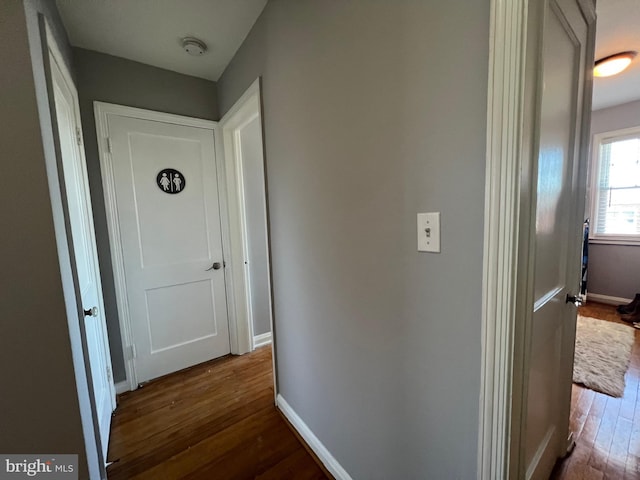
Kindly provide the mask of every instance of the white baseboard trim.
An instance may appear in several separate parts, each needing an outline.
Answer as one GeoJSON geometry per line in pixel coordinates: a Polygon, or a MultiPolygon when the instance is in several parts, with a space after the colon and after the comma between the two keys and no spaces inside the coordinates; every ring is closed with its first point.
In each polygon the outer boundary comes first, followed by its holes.
{"type": "Polygon", "coordinates": [[[618,305],[631,303],[632,299],[611,296],[599,294],[588,292],[587,295],[587,301],[591,300],[597,302],[610,305],[618,305]]]}
{"type": "Polygon", "coordinates": [[[272,341],[272,336],[271,332],[267,332],[267,333],[257,335],[253,337],[253,347],[254,349],[262,346],[270,344],[272,341]]]}
{"type": "Polygon", "coordinates": [[[279,393],[277,396],[277,406],[300,435],[336,480],[352,480],[352,478],[333,456],[292,408],[279,393]]]}
{"type": "Polygon", "coordinates": [[[115,383],[115,390],[117,395],[124,393],[128,391],[130,391],[130,387],[129,382],[125,380],[117,383],[115,383]]]}

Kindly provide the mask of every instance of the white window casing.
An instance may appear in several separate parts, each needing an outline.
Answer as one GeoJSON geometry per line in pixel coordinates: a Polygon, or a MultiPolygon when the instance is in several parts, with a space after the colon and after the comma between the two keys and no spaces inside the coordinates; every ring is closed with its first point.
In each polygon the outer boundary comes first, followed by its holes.
{"type": "Polygon", "coordinates": [[[593,135],[593,140],[591,173],[591,219],[590,242],[629,245],[640,245],[640,126],[593,135]]]}

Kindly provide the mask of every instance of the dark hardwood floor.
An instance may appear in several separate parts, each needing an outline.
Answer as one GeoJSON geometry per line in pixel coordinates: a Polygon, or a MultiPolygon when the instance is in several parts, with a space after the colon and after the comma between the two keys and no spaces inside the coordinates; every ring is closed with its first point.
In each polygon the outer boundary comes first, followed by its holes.
{"type": "MultiPolygon", "coordinates": [[[[270,347],[263,347],[250,354],[239,357],[224,357],[150,382],[139,390],[121,395],[113,420],[108,459],[114,462],[107,470],[109,480],[150,479],[262,480],[307,479],[312,480],[329,478],[320,468],[289,428],[274,406],[271,354],[270,347]]],[[[630,367],[626,375],[626,388],[623,398],[615,399],[574,384],[572,391],[571,427],[576,437],[576,447],[571,455],[556,467],[551,479],[558,480],[598,479],[623,480],[640,479],[640,334],[637,330],[630,367]]],[[[619,322],[613,306],[590,303],[579,310],[582,315],[619,322]]]]}
{"type": "Polygon", "coordinates": [[[222,480],[267,479],[323,479],[327,477],[291,431],[274,406],[271,347],[263,347],[252,353],[238,357],[229,356],[202,364],[152,381],[140,389],[120,395],[113,421],[108,456],[108,460],[114,462],[107,470],[109,480],[132,479],[218,479],[222,480]]]}
{"type": "MultiPolygon", "coordinates": [[[[552,478],[557,480],[592,479],[625,480],[640,479],[640,395],[638,391],[640,383],[640,332],[636,331],[630,366],[625,377],[626,387],[622,398],[617,399],[574,384],[572,390],[572,401],[570,423],[576,439],[576,446],[572,454],[561,463],[557,465],[552,478]]],[[[589,303],[579,309],[581,315],[622,323],[615,311],[615,307],[594,303],[589,303]]]]}

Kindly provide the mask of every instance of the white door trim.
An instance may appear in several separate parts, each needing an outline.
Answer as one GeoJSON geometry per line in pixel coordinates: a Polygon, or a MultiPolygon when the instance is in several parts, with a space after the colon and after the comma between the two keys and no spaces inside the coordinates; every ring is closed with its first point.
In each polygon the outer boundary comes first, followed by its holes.
{"type": "Polygon", "coordinates": [[[484,250],[483,261],[482,348],[478,463],[478,479],[507,478],[509,453],[509,434],[511,427],[511,398],[513,375],[514,321],[516,306],[516,283],[518,252],[518,237],[522,135],[521,131],[523,114],[525,42],[528,0],[492,0],[491,13],[487,125],[484,250]]]}
{"type": "MultiPolygon", "coordinates": [[[[154,111],[95,101],[94,106],[98,145],[105,203],[110,248],[116,293],[116,299],[126,370],[128,390],[135,390],[138,385],[134,364],[133,338],[130,314],[127,298],[127,289],[123,254],[117,208],[117,204],[112,156],[110,152],[110,146],[108,120],[109,115],[120,116],[160,122],[211,130],[216,136],[217,122],[154,111]]],[[[218,183],[221,184],[221,162],[216,162],[218,175],[218,183]]],[[[227,283],[227,304],[229,301],[229,286],[227,283]]],[[[224,233],[224,220],[222,227],[224,233]]]]}
{"type": "Polygon", "coordinates": [[[221,153],[220,158],[224,159],[225,180],[224,185],[227,203],[228,237],[222,240],[227,242],[229,255],[231,261],[230,276],[236,286],[233,290],[233,300],[228,309],[233,312],[231,316],[235,321],[230,323],[230,337],[232,348],[239,354],[247,353],[253,350],[253,330],[251,318],[250,287],[248,275],[245,264],[248,257],[247,246],[247,234],[241,158],[237,151],[238,147],[234,137],[234,130],[247,122],[246,113],[251,115],[251,119],[255,118],[255,113],[250,112],[251,108],[250,102],[255,102],[259,91],[254,83],[221,119],[220,124],[219,139],[216,143],[221,153]]]}
{"type": "MultiPolygon", "coordinates": [[[[539,33],[529,31],[528,27],[541,24],[543,18],[529,18],[529,0],[491,0],[491,19],[488,97],[483,276],[481,381],[478,450],[478,479],[521,478],[523,465],[521,435],[526,412],[522,412],[522,401],[526,392],[526,368],[524,356],[531,318],[530,304],[533,298],[532,237],[535,233],[534,212],[536,177],[533,173],[533,146],[537,132],[535,111],[540,85],[533,91],[525,91],[525,82],[537,83],[540,39],[539,33]]],[[[595,8],[592,0],[578,0],[583,14],[591,25],[595,20],[595,8]]],[[[591,88],[587,84],[582,122],[589,118],[591,102],[590,97],[591,88]]],[[[588,144],[588,128],[583,128],[581,143],[583,147],[588,144]]],[[[593,53],[594,38],[589,38],[587,58],[593,53]]]]}
{"type": "MultiPolygon", "coordinates": [[[[231,268],[226,272],[229,276],[233,300],[229,299],[229,307],[231,352],[239,354],[250,352],[258,346],[253,335],[249,274],[245,264],[248,257],[248,243],[243,186],[242,158],[239,154],[239,143],[235,135],[236,131],[258,117],[262,123],[260,78],[258,77],[222,118],[218,132],[219,139],[216,143],[220,153],[219,158],[224,158],[224,185],[220,186],[226,201],[225,216],[227,224],[223,231],[223,246],[230,259],[231,268]]],[[[268,278],[270,320],[272,345],[275,345],[276,338],[274,326],[271,285],[271,277],[268,278]]],[[[275,347],[273,353],[274,395],[278,394],[275,365],[276,361],[275,347]]],[[[268,270],[271,273],[270,258],[267,254],[268,270]]],[[[265,209],[264,214],[268,224],[268,213],[265,209]]]]}
{"type": "MultiPolygon", "coordinates": [[[[65,199],[63,207],[64,211],[64,225],[55,225],[58,251],[66,250],[65,255],[59,255],[62,277],[67,272],[73,285],[69,285],[63,278],[63,286],[66,310],[68,319],[72,358],[75,373],[76,389],[78,397],[81,422],[88,466],[88,472],[91,479],[106,479],[106,460],[103,456],[102,452],[96,403],[92,391],[92,383],[90,374],[89,355],[86,349],[86,332],[84,326],[84,318],[81,313],[83,307],[78,290],[78,280],[73,252],[68,210],[65,199]],[[63,226],[64,230],[58,228],[63,226]]],[[[38,25],[41,37],[44,39],[42,53],[49,105],[49,112],[56,159],[56,188],[51,188],[52,204],[54,195],[60,195],[59,200],[67,195],[63,184],[64,180],[60,142],[57,130],[55,106],[53,95],[53,75],[51,69],[51,60],[55,61],[69,86],[74,88],[77,101],[77,90],[49,24],[44,15],[38,13],[38,25]]],[[[48,174],[50,186],[53,178],[48,174]]]]}

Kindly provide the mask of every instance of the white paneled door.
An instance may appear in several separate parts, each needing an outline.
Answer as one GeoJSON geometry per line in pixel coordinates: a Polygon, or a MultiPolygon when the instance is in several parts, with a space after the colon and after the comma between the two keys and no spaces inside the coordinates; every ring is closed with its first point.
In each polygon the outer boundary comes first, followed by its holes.
{"type": "Polygon", "coordinates": [[[127,295],[128,312],[132,336],[135,376],[139,383],[230,353],[218,192],[213,129],[113,114],[108,114],[107,124],[127,295]]]}
{"type": "Polygon", "coordinates": [[[542,73],[540,86],[539,133],[537,160],[537,196],[535,216],[535,258],[533,319],[531,325],[528,363],[529,367],[526,404],[525,447],[526,478],[547,479],[557,458],[567,447],[568,406],[571,377],[566,366],[572,364],[576,313],[575,305],[567,302],[567,296],[578,295],[582,220],[578,184],[579,163],[586,158],[586,152],[580,152],[582,129],[588,127],[581,124],[586,76],[590,71],[590,63],[586,58],[588,35],[588,24],[576,0],[547,0],[538,4],[544,6],[542,73]]]}
{"type": "Polygon", "coordinates": [[[51,69],[53,92],[68,211],[80,295],[84,310],[84,330],[86,341],[85,350],[89,358],[91,381],[98,423],[103,458],[106,459],[110,431],[111,415],[116,406],[110,354],[104,312],[101,283],[87,173],[81,142],[80,120],[77,93],[69,76],[63,73],[55,58],[51,56],[51,69]]]}

